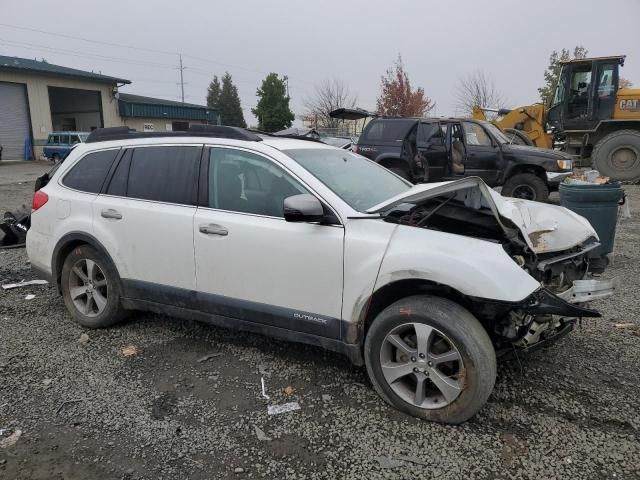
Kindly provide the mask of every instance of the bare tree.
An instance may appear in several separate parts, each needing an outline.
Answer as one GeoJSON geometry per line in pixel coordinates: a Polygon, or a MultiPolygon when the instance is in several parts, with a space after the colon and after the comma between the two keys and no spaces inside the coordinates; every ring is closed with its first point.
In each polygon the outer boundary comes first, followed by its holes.
{"type": "Polygon", "coordinates": [[[306,99],[304,105],[306,110],[304,114],[301,118],[317,127],[337,128],[341,120],[329,117],[330,112],[339,108],[351,108],[355,107],[357,100],[357,96],[353,95],[343,81],[336,79],[331,80],[326,80],[316,86],[313,97],[306,99]]]}
{"type": "Polygon", "coordinates": [[[456,107],[457,111],[464,115],[471,115],[475,106],[499,109],[505,107],[505,101],[501,94],[497,91],[493,82],[484,72],[479,70],[459,79],[456,91],[456,107]]]}

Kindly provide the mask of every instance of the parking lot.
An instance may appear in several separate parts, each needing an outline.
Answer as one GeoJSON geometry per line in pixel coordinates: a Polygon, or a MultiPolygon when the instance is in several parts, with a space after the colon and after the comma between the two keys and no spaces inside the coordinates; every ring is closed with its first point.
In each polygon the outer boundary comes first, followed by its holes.
{"type": "MultiPolygon", "coordinates": [[[[458,427],[429,423],[401,414],[384,403],[369,384],[364,368],[352,367],[346,358],[319,349],[147,313],[132,314],[125,323],[106,330],[85,330],[73,322],[53,286],[33,286],[0,291],[0,429],[8,432],[0,437],[0,477],[11,479],[157,479],[270,478],[305,479],[338,478],[361,479],[465,478],[494,479],[541,478],[640,479],[640,306],[636,297],[640,287],[640,185],[625,186],[632,217],[619,222],[614,262],[605,275],[619,279],[618,294],[595,305],[604,317],[588,320],[557,344],[529,356],[499,365],[497,384],[486,406],[470,421],[458,427]],[[267,406],[298,401],[300,410],[268,416],[267,406]]],[[[46,164],[0,165],[0,213],[30,203],[35,176],[46,164]]],[[[24,248],[0,250],[0,284],[33,278],[24,248]]]]}

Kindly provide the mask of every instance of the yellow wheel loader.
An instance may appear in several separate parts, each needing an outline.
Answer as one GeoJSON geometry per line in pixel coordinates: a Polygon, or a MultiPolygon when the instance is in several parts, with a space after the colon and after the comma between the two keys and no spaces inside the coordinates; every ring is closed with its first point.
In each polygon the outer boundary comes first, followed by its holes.
{"type": "Polygon", "coordinates": [[[539,103],[510,110],[497,110],[475,107],[472,116],[477,119],[485,119],[485,111],[494,111],[501,117],[493,123],[509,134],[514,143],[528,144],[543,148],[550,148],[561,145],[563,150],[585,158],[591,156],[593,167],[612,179],[636,181],[640,179],[640,89],[619,89],[619,67],[624,65],[625,55],[571,60],[563,62],[553,102],[549,108],[539,103]]]}

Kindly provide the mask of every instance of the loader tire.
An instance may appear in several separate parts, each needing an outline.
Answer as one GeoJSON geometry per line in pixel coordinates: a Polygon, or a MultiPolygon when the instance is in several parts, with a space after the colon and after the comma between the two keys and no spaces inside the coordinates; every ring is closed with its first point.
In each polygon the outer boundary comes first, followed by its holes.
{"type": "Polygon", "coordinates": [[[592,153],[592,166],[604,176],[610,177],[611,180],[628,181],[640,180],[640,130],[620,130],[607,135],[598,142],[595,146],[592,153]]]}

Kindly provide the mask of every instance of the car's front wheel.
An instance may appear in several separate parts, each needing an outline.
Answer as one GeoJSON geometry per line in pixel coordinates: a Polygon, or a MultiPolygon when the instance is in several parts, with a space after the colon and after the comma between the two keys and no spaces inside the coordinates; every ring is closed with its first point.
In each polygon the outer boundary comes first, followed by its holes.
{"type": "Polygon", "coordinates": [[[543,179],[532,173],[520,173],[514,175],[506,180],[502,189],[502,196],[511,197],[542,202],[547,202],[549,195],[549,188],[543,179]]]}
{"type": "Polygon", "coordinates": [[[66,307],[77,322],[85,327],[94,328],[102,328],[110,326],[118,322],[124,317],[125,313],[120,300],[120,280],[115,268],[107,257],[89,245],[82,245],[72,249],[65,259],[61,274],[61,284],[63,297],[66,307]]]}
{"type": "Polygon", "coordinates": [[[472,314],[456,303],[440,297],[421,295],[399,300],[382,311],[374,320],[365,338],[365,359],[368,373],[375,389],[389,404],[406,413],[424,419],[446,423],[457,424],[468,420],[484,405],[493,388],[496,376],[496,361],[494,348],[484,328],[472,314]]]}

